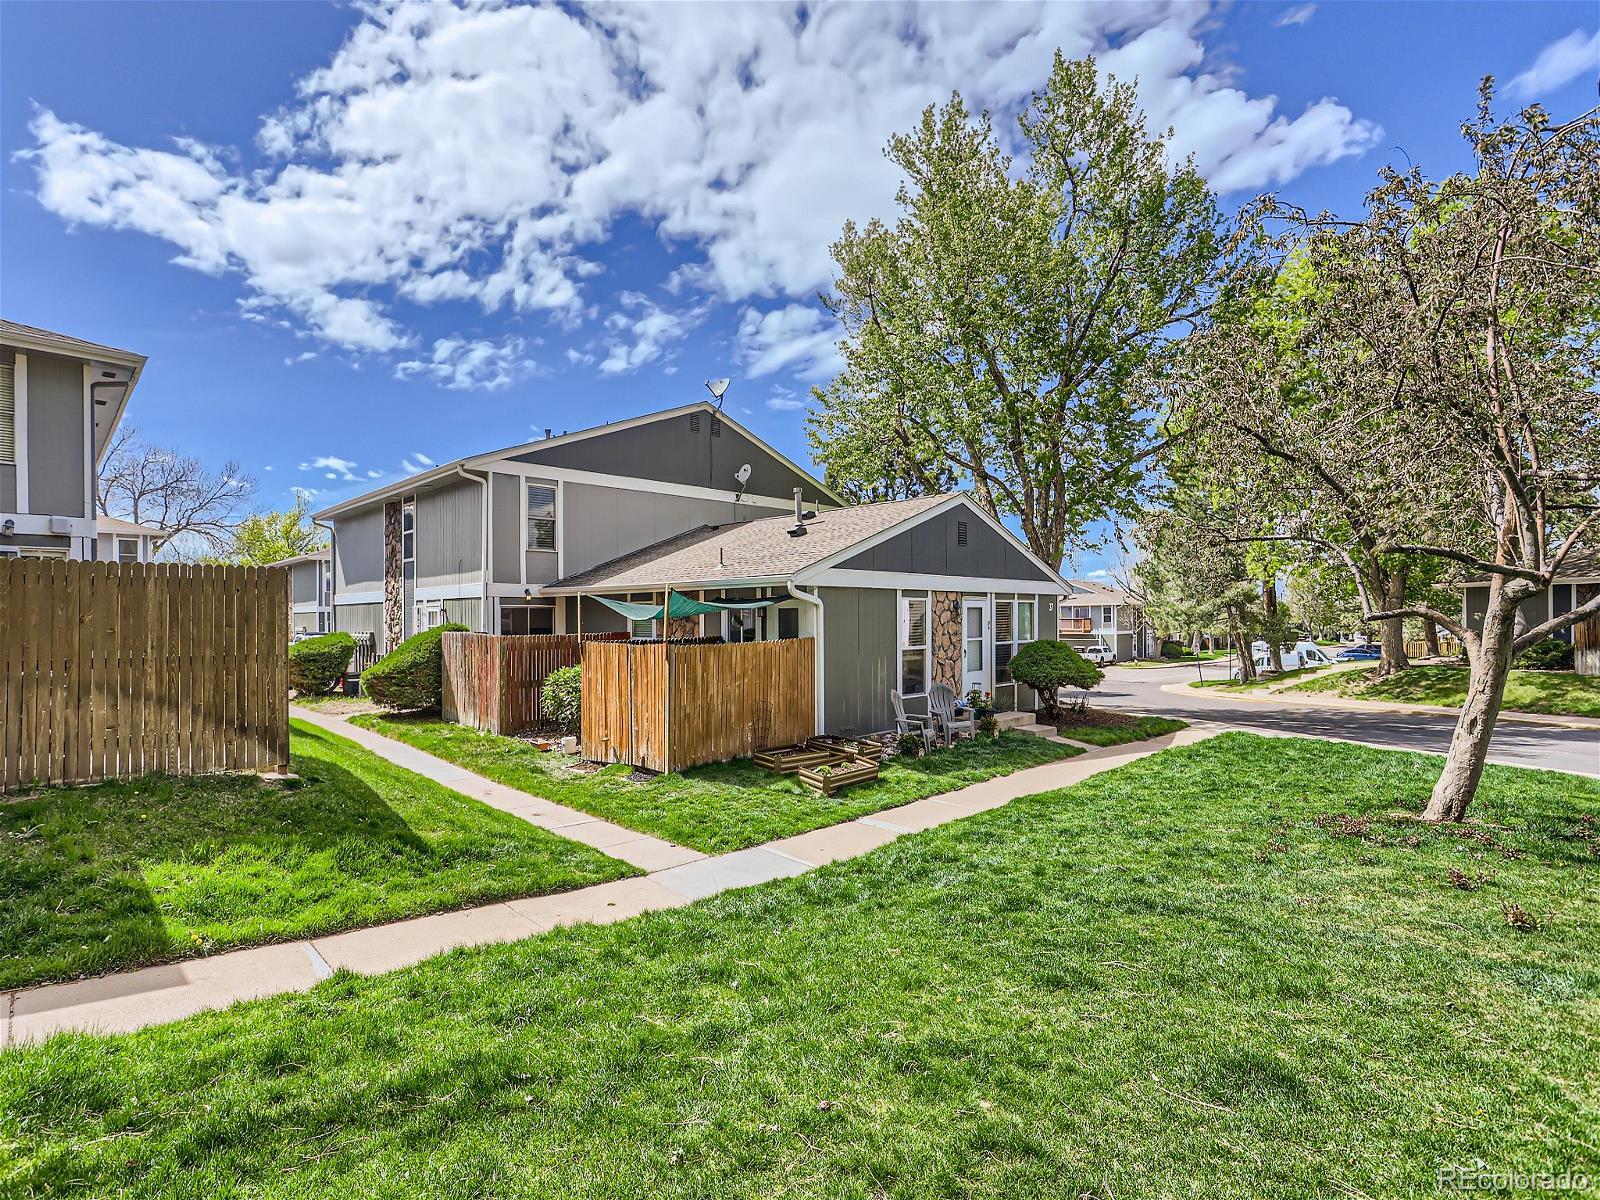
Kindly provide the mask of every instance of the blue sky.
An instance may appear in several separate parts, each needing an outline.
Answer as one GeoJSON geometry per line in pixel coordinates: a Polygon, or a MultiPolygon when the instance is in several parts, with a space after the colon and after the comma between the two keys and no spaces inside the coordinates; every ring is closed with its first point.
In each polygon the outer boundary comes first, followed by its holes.
{"type": "MultiPolygon", "coordinates": [[[[1594,3],[1027,4],[906,6],[670,5],[465,11],[419,4],[386,12],[326,3],[7,3],[0,7],[0,309],[6,317],[141,351],[151,359],[130,416],[150,437],[218,461],[235,456],[260,480],[262,504],[280,506],[301,486],[323,504],[436,461],[702,397],[705,378],[732,376],[728,411],[802,462],[806,389],[831,371],[833,335],[815,301],[842,220],[891,214],[895,179],[879,153],[886,136],[958,87],[972,104],[1009,112],[1043,77],[1056,46],[1139,81],[1142,101],[1232,203],[1269,188],[1309,207],[1353,212],[1382,162],[1412,160],[1436,175],[1464,164],[1457,129],[1485,72],[1565,116],[1593,102],[1600,49],[1594,3]]],[[[1093,553],[1074,564],[1082,574],[1105,566],[1093,553]]]]}

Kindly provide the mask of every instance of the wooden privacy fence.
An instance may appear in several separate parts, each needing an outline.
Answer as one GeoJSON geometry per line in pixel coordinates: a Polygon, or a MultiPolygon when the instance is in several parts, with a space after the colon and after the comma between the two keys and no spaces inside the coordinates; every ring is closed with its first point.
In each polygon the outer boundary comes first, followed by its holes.
{"type": "Polygon", "coordinates": [[[814,639],[800,639],[719,645],[595,643],[583,647],[581,740],[583,757],[604,762],[625,762],[657,772],[743,757],[768,747],[800,742],[815,733],[814,639]]]}
{"type": "Polygon", "coordinates": [[[66,783],[135,776],[154,771],[176,775],[226,771],[284,769],[289,759],[287,677],[288,572],[280,568],[155,565],[0,559],[0,788],[12,789],[31,782],[66,783]]]}
{"type": "Polygon", "coordinates": [[[499,635],[453,632],[442,635],[442,715],[446,720],[501,734],[513,734],[540,727],[545,721],[542,705],[542,688],[545,678],[557,668],[579,665],[584,641],[627,639],[627,633],[579,635],[499,635]]]}

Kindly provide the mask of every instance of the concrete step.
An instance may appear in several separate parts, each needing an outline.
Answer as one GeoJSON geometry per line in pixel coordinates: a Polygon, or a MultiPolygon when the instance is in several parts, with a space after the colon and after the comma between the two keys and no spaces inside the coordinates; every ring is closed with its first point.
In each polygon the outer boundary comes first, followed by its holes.
{"type": "Polygon", "coordinates": [[[1015,726],[1012,731],[1042,737],[1057,736],[1057,730],[1052,726],[1045,724],[1031,723],[1015,726]]]}
{"type": "Polygon", "coordinates": [[[1021,726],[1033,724],[1035,720],[1035,714],[1028,712],[1012,711],[994,714],[1001,729],[1015,729],[1021,726]]]}

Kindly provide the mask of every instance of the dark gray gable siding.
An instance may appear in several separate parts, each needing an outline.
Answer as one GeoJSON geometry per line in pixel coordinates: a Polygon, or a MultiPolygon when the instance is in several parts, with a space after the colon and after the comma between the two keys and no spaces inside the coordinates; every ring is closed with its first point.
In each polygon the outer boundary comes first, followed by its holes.
{"type": "Polygon", "coordinates": [[[779,462],[771,452],[706,412],[663,419],[546,448],[535,447],[513,458],[518,461],[675,484],[733,491],[739,487],[734,475],[743,464],[749,463],[753,472],[743,491],[753,495],[788,497],[795,487],[802,487],[807,502],[813,504],[824,499],[815,481],[779,462]],[[721,433],[712,437],[714,421],[721,433]]]}
{"type": "Polygon", "coordinates": [[[1049,577],[1023,553],[967,508],[958,505],[836,565],[841,569],[928,574],[982,578],[1048,581],[1049,577]],[[965,545],[960,545],[960,523],[966,523],[965,545]]]}

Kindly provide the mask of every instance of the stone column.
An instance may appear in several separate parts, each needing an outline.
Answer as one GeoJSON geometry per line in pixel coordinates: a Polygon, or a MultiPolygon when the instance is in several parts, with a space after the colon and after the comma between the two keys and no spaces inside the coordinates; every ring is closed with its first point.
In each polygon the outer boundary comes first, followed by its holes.
{"type": "Polygon", "coordinates": [[[951,591],[935,591],[931,593],[932,643],[932,676],[930,682],[941,682],[947,684],[959,695],[963,694],[963,642],[961,593],[951,591]]]}
{"type": "Polygon", "coordinates": [[[383,649],[386,654],[402,641],[403,629],[402,501],[393,500],[386,503],[384,513],[383,649]]]}

